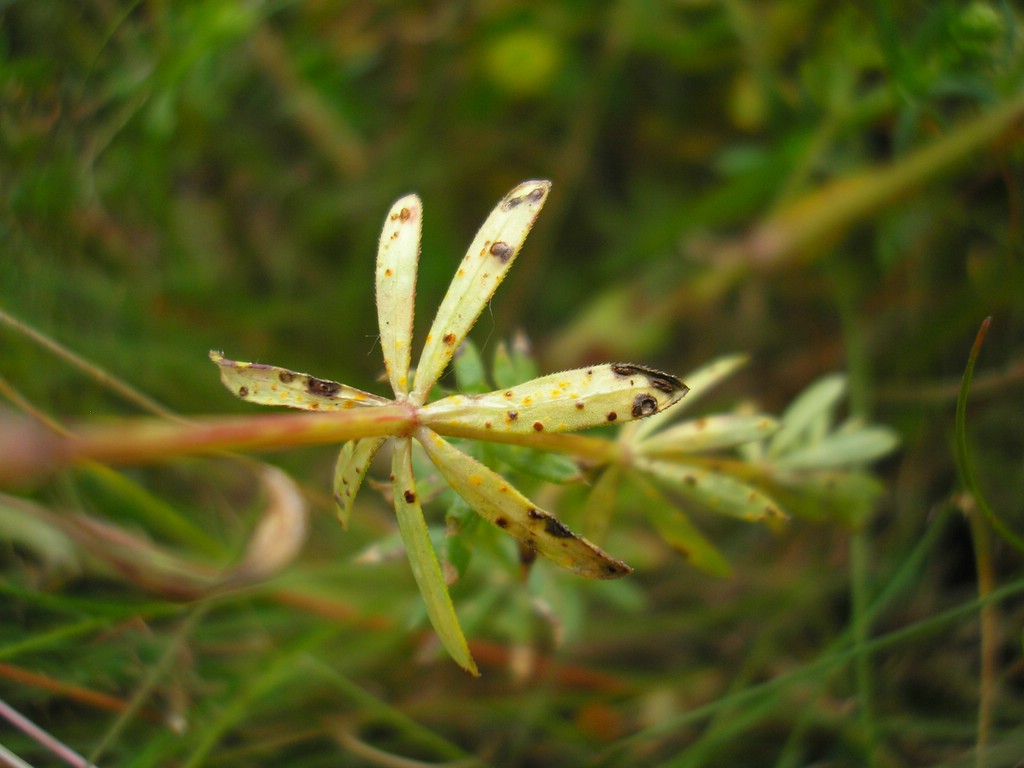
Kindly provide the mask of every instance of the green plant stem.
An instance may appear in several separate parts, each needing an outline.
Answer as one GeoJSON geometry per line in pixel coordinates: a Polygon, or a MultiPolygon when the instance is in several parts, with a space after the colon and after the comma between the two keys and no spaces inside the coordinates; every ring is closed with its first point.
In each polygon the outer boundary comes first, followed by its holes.
{"type": "Polygon", "coordinates": [[[835,181],[764,220],[743,242],[738,255],[763,267],[777,266],[791,257],[818,254],[853,223],[863,219],[930,178],[961,161],[1008,130],[1024,113],[1024,92],[966,124],[954,128],[949,135],[885,168],[873,170],[835,181]]]}
{"type": "Polygon", "coordinates": [[[877,751],[877,731],[874,708],[874,688],[868,649],[871,631],[871,622],[868,614],[869,598],[868,580],[869,544],[866,535],[862,529],[851,536],[849,554],[850,558],[852,646],[856,653],[854,660],[854,669],[858,699],[859,722],[863,733],[865,749],[865,765],[874,765],[877,751]]]}
{"type": "MultiPolygon", "coordinates": [[[[995,700],[998,659],[998,613],[995,604],[982,602],[980,614],[980,661],[981,667],[979,691],[977,730],[975,753],[976,757],[975,768],[984,768],[992,722],[992,714],[995,700]]],[[[996,583],[991,554],[990,533],[983,520],[972,509],[968,516],[972,536],[977,574],[979,599],[983,601],[993,592],[996,583]]]]}
{"type": "Polygon", "coordinates": [[[1020,552],[1024,552],[1024,541],[1004,524],[987,502],[975,477],[967,443],[966,428],[966,412],[968,395],[976,361],[992,318],[988,316],[981,324],[966,365],[957,402],[955,423],[957,463],[964,485],[989,523],[1001,538],[1020,552]]]}
{"type": "Polygon", "coordinates": [[[155,415],[174,421],[181,421],[182,417],[139,390],[127,384],[118,377],[78,355],[65,346],[50,338],[38,330],[0,309],[0,324],[8,326],[46,350],[86,374],[99,384],[114,392],[126,400],[155,415]]]}
{"type": "MultiPolygon", "coordinates": [[[[997,642],[998,617],[995,606],[983,600],[993,592],[995,585],[988,531],[979,515],[969,509],[968,516],[972,535],[977,573],[979,598],[983,601],[980,616],[980,656],[981,668],[976,745],[976,767],[984,768],[992,719],[992,707],[994,702],[998,647],[997,642]]],[[[957,402],[955,425],[958,466],[964,483],[971,495],[976,509],[981,510],[995,530],[1007,541],[1020,549],[1019,539],[1003,525],[982,494],[973,473],[966,436],[966,405],[974,368],[992,317],[986,317],[979,328],[966,365],[957,402]]]]}
{"type": "Polygon", "coordinates": [[[121,712],[88,757],[90,763],[97,764],[103,753],[114,742],[124,729],[140,711],[151,695],[156,686],[179,657],[182,647],[209,606],[210,601],[204,601],[196,604],[194,608],[190,609],[184,620],[172,636],[169,643],[157,663],[148,670],[140,686],[131,697],[126,708],[121,712]]]}

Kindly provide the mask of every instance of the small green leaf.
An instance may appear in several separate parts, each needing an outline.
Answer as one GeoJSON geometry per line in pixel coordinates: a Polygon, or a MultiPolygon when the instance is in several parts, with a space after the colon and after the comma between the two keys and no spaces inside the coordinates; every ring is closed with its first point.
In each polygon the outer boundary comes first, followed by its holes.
{"type": "Polygon", "coordinates": [[[618,578],[631,573],[632,569],[573,532],[553,515],[539,508],[521,494],[503,477],[459,450],[429,429],[419,428],[416,436],[432,461],[451,486],[479,515],[559,565],[587,578],[601,579],[618,578]]]}
{"type": "Polygon", "coordinates": [[[428,616],[444,647],[455,661],[474,676],[479,674],[460,625],[435,552],[417,495],[412,469],[412,442],[410,438],[396,438],[394,444],[392,489],[399,528],[416,583],[424,600],[428,616]]]}
{"type": "Polygon", "coordinates": [[[767,519],[781,519],[786,517],[778,505],[769,497],[758,489],[743,483],[727,475],[683,464],[671,463],[665,460],[637,459],[636,468],[651,475],[665,484],[681,496],[719,513],[751,522],[767,519]]]}
{"type": "Polygon", "coordinates": [[[816,471],[812,473],[799,473],[778,479],[773,491],[789,510],[809,520],[837,520],[856,529],[862,527],[870,518],[874,511],[875,504],[885,491],[885,486],[876,478],[866,472],[816,471]]]}
{"type": "Polygon", "coordinates": [[[884,427],[863,427],[853,432],[832,434],[823,439],[805,447],[789,451],[773,462],[780,467],[787,469],[825,469],[867,464],[888,454],[898,445],[899,439],[892,430],[884,427]]]}
{"type": "Polygon", "coordinates": [[[511,388],[480,395],[455,395],[428,405],[421,410],[423,423],[442,433],[486,438],[489,432],[520,433],[571,431],[650,416],[678,402],[687,392],[687,386],[673,376],[640,365],[615,363],[595,366],[548,375],[511,388]]]}
{"type": "Polygon", "coordinates": [[[794,400],[786,410],[781,419],[782,427],[773,436],[769,444],[768,455],[772,457],[780,456],[786,451],[803,442],[809,442],[812,434],[823,435],[827,428],[832,409],[838,404],[846,389],[846,380],[842,374],[832,374],[821,378],[812,384],[794,400]]]}
{"type": "Polygon", "coordinates": [[[220,352],[210,351],[209,358],[220,367],[221,379],[226,388],[245,401],[259,404],[284,406],[305,410],[329,411],[390,404],[390,400],[330,380],[317,378],[308,374],[263,364],[235,361],[224,358],[220,352]]]}
{"type": "Polygon", "coordinates": [[[386,369],[394,394],[400,396],[408,393],[416,284],[422,220],[422,207],[420,199],[415,195],[407,195],[394,203],[385,221],[379,243],[376,270],[376,301],[381,345],[386,369]]]}
{"type": "Polygon", "coordinates": [[[648,500],[646,510],[649,518],[661,537],[692,566],[709,574],[724,578],[732,573],[731,565],[713,544],[697,529],[683,512],[676,508],[649,483],[638,478],[634,478],[648,500]]]}
{"type": "Polygon", "coordinates": [[[578,482],[582,479],[581,471],[575,462],[566,455],[552,452],[544,452],[513,445],[491,444],[489,448],[495,457],[509,466],[512,470],[550,483],[563,484],[578,482]]]}
{"type": "Polygon", "coordinates": [[[504,341],[500,341],[496,346],[492,366],[492,372],[495,383],[499,388],[509,388],[524,381],[517,378],[517,372],[507,345],[504,341]]]}
{"type": "Polygon", "coordinates": [[[488,383],[484,363],[476,346],[471,340],[466,339],[455,353],[453,366],[459,391],[467,393],[483,393],[492,388],[488,383]]]}
{"type": "Polygon", "coordinates": [[[584,507],[585,511],[584,530],[587,536],[599,544],[603,543],[609,531],[621,483],[622,471],[622,466],[618,464],[610,464],[604,470],[593,485],[584,507]]]}
{"type": "Polygon", "coordinates": [[[779,428],[779,423],[770,417],[764,416],[721,415],[701,418],[681,423],[651,437],[639,444],[638,449],[643,455],[655,457],[670,457],[703,452],[708,452],[731,447],[767,437],[779,428]]]}
{"type": "Polygon", "coordinates": [[[343,528],[347,529],[355,498],[373,458],[387,438],[381,437],[376,438],[367,438],[346,442],[340,451],[336,465],[333,486],[334,497],[336,502],[338,519],[343,528]]]}
{"type": "Polygon", "coordinates": [[[520,183],[498,203],[477,234],[458,269],[439,308],[427,337],[415,376],[412,398],[414,402],[421,404],[462,342],[512,265],[548,196],[551,182],[534,180],[520,183]]]}

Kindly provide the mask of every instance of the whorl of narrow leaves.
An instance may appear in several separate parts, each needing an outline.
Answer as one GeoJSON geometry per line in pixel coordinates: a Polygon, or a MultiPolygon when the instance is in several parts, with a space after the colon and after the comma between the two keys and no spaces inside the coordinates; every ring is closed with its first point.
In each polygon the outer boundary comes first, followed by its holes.
{"type": "MultiPolygon", "coordinates": [[[[389,400],[336,382],[274,366],[228,360],[219,352],[209,353],[226,387],[244,401],[316,411],[325,411],[405,404],[409,418],[393,427],[392,488],[400,532],[429,617],[447,651],[464,669],[477,674],[424,522],[412,470],[412,438],[419,442],[447,482],[480,516],[519,539],[521,545],[584,577],[600,579],[618,578],[632,571],[523,496],[503,477],[443,440],[443,434],[479,437],[555,433],[628,422],[660,413],[680,400],[689,389],[676,377],[641,365],[616,362],[542,377],[486,394],[455,395],[427,405],[426,398],[511,267],[548,196],[551,182],[536,180],[521,183],[499,202],[478,232],[454,276],[426,338],[411,390],[409,384],[415,294],[422,216],[421,201],[411,194],[394,203],[385,221],[379,244],[375,281],[379,330],[386,371],[396,400],[389,400]]],[[[356,494],[375,455],[387,438],[370,436],[346,443],[338,457],[333,488],[341,523],[347,526],[356,494]]]]}

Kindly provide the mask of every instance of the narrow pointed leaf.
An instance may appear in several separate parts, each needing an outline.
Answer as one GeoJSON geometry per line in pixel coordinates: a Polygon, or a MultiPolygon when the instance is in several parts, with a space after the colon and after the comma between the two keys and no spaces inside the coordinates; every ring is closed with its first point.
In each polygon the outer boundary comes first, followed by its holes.
{"type": "Polygon", "coordinates": [[[417,495],[412,468],[411,438],[395,439],[393,462],[393,479],[392,484],[395,507],[399,528],[416,583],[424,600],[429,618],[444,647],[458,664],[475,676],[479,674],[459,622],[433,546],[417,495]]]}
{"type": "Polygon", "coordinates": [[[470,340],[466,338],[455,353],[453,365],[458,391],[469,393],[483,393],[490,390],[483,360],[475,344],[470,340]]]}
{"type": "Polygon", "coordinates": [[[744,354],[731,354],[716,359],[683,377],[690,388],[686,401],[678,408],[674,409],[668,414],[662,413],[633,425],[630,429],[630,441],[638,441],[662,427],[669,422],[683,415],[684,411],[691,409],[695,402],[707,395],[717,385],[747,363],[749,358],[744,354]]]}
{"type": "Polygon", "coordinates": [[[592,487],[584,507],[586,514],[584,525],[584,531],[588,537],[599,543],[603,543],[611,526],[612,519],[620,487],[623,469],[621,464],[611,464],[606,467],[592,487]]]}
{"type": "Polygon", "coordinates": [[[779,423],[768,416],[721,415],[696,419],[676,425],[645,440],[639,444],[639,450],[643,455],[655,457],[667,457],[719,450],[765,438],[779,428],[779,423]]]}
{"type": "Polygon", "coordinates": [[[334,475],[333,491],[339,520],[343,528],[347,529],[356,495],[365,477],[370,464],[379,449],[385,441],[386,437],[377,437],[350,441],[345,443],[339,454],[334,475]]]}
{"type": "Polygon", "coordinates": [[[587,578],[601,579],[618,578],[631,573],[632,569],[621,561],[610,556],[590,542],[574,533],[550,513],[540,509],[516,490],[506,479],[456,448],[431,430],[421,428],[416,436],[437,468],[454,490],[481,516],[557,564],[587,578]]]}
{"type": "Polygon", "coordinates": [[[615,363],[595,366],[544,376],[517,386],[480,395],[456,395],[430,404],[422,410],[423,422],[439,432],[486,437],[489,432],[520,433],[573,431],[611,423],[619,423],[650,416],[671,406],[686,394],[688,387],[675,377],[640,365],[615,363]]]}
{"type": "Polygon", "coordinates": [[[406,195],[393,205],[385,221],[379,244],[376,271],[376,301],[381,344],[386,369],[393,391],[400,396],[408,393],[417,270],[419,255],[422,215],[421,200],[415,195],[406,195]]]}
{"type": "Polygon", "coordinates": [[[720,577],[730,576],[732,570],[730,564],[715,546],[693,525],[688,516],[674,506],[655,488],[650,483],[638,478],[634,478],[649,501],[646,510],[650,520],[664,541],[684,558],[690,565],[709,574],[720,577]]]}
{"type": "Polygon", "coordinates": [[[365,406],[385,405],[391,402],[385,398],[328,380],[270,365],[235,361],[224,358],[220,352],[212,351],[208,354],[211,360],[220,367],[221,379],[226,388],[245,401],[259,404],[284,406],[305,410],[333,411],[365,406]]]}
{"type": "Polygon", "coordinates": [[[438,310],[429,333],[416,371],[412,400],[423,404],[432,386],[441,375],[453,355],[508,272],[547,198],[551,182],[535,180],[520,183],[498,203],[477,234],[458,269],[438,310]]]}
{"type": "Polygon", "coordinates": [[[833,374],[818,379],[800,394],[788,407],[781,418],[782,427],[772,438],[769,445],[769,456],[779,456],[789,449],[806,441],[811,433],[825,431],[832,409],[836,406],[846,390],[846,380],[842,374],[833,374]]]}
{"type": "Polygon", "coordinates": [[[638,459],[635,467],[659,480],[681,496],[719,513],[748,521],[758,521],[766,519],[781,519],[786,517],[776,502],[758,489],[743,483],[727,475],[692,466],[662,460],[638,459]]]}
{"type": "Polygon", "coordinates": [[[780,467],[787,469],[825,469],[867,464],[891,452],[898,445],[898,439],[893,431],[882,427],[864,427],[854,432],[833,434],[808,446],[787,452],[775,462],[780,467]]]}

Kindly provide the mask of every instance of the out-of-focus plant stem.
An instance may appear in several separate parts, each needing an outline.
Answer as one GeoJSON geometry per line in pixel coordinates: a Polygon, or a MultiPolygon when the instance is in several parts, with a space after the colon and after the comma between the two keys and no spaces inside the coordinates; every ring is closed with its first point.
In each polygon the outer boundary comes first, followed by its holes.
{"type": "Polygon", "coordinates": [[[319,414],[296,413],[292,414],[210,418],[184,423],[172,423],[148,418],[125,420],[87,426],[75,432],[73,437],[61,437],[31,422],[0,423],[0,484],[10,484],[55,471],[65,466],[92,460],[111,465],[135,465],[151,463],[184,455],[205,454],[228,450],[254,451],[343,442],[355,438],[401,434],[409,430],[415,411],[409,406],[398,404],[319,414]]]}

